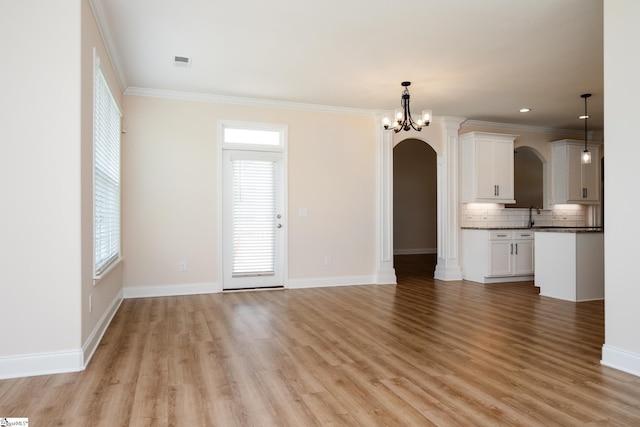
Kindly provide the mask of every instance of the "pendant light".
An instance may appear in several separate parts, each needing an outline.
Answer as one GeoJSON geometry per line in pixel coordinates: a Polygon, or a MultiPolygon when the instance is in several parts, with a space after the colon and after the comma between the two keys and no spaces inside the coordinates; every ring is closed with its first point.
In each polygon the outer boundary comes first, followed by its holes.
{"type": "Polygon", "coordinates": [[[587,146],[588,133],[587,130],[587,123],[589,116],[587,112],[587,99],[592,95],[588,93],[580,95],[584,100],[584,115],[579,117],[584,120],[584,149],[581,155],[581,164],[591,164],[591,154],[587,146]]]}
{"type": "Polygon", "coordinates": [[[408,88],[411,84],[411,82],[406,81],[401,83],[404,88],[401,99],[401,108],[395,110],[395,120],[392,124],[388,117],[384,117],[383,122],[384,129],[393,129],[396,134],[402,130],[408,131],[412,129],[419,131],[424,127],[429,125],[432,119],[431,110],[423,110],[422,113],[421,119],[414,121],[411,115],[409,103],[410,101],[410,96],[408,88]]]}

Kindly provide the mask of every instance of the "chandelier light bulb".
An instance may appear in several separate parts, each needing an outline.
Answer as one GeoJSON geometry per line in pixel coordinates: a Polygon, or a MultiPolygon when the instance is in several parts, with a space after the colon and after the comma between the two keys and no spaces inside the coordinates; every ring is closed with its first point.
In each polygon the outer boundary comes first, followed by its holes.
{"type": "Polygon", "coordinates": [[[424,124],[427,124],[431,122],[432,116],[431,110],[423,110],[422,115],[422,120],[424,124]]]}

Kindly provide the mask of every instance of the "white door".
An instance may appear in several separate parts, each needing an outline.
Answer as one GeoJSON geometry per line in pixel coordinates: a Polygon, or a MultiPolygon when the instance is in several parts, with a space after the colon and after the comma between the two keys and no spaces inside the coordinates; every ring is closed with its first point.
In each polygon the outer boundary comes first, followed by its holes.
{"type": "Polygon", "coordinates": [[[284,215],[284,206],[283,157],[282,153],[245,150],[223,150],[223,290],[272,287],[283,286],[285,220],[284,215]]]}

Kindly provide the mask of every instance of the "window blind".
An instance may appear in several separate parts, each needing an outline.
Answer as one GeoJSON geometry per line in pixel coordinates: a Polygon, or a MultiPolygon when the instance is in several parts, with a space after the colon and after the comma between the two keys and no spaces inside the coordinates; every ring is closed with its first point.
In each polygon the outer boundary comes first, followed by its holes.
{"type": "Polygon", "coordinates": [[[94,80],[94,270],[95,277],[99,277],[112,262],[120,257],[120,143],[121,115],[99,65],[99,61],[96,61],[94,80]]]}
{"type": "Polygon", "coordinates": [[[233,254],[232,277],[268,275],[273,275],[275,268],[275,253],[276,185],[275,166],[273,161],[265,160],[246,160],[236,159],[232,161],[233,181],[233,254]]]}

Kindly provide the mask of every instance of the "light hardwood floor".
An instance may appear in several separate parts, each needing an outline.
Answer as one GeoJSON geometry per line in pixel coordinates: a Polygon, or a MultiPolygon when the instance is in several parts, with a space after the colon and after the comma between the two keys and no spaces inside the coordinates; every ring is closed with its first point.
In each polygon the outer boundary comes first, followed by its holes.
{"type": "Polygon", "coordinates": [[[233,293],[125,300],[87,369],[83,372],[0,381],[0,417],[28,417],[32,426],[266,426],[277,425],[302,426],[324,425],[339,426],[445,426],[516,425],[529,426],[640,425],[640,378],[599,365],[603,340],[603,302],[572,303],[539,296],[532,282],[497,285],[434,281],[431,277],[432,265],[417,256],[398,257],[399,284],[233,293]]]}

